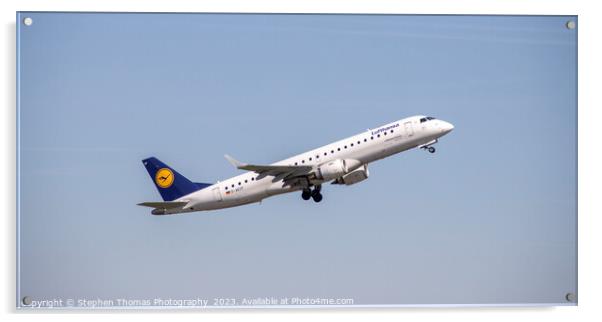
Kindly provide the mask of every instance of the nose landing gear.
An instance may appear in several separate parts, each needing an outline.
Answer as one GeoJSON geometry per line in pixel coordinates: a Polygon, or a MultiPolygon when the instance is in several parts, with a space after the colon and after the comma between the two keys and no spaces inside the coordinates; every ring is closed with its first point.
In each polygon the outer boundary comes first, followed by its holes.
{"type": "Polygon", "coordinates": [[[429,152],[430,153],[435,153],[436,150],[432,145],[437,143],[439,141],[436,139],[431,141],[430,141],[424,144],[418,146],[418,148],[423,149],[429,152]]]}
{"type": "Polygon", "coordinates": [[[424,146],[420,148],[424,149],[430,153],[435,153],[436,151],[436,149],[434,147],[430,146],[424,146]]]}
{"type": "Polygon", "coordinates": [[[302,194],[302,196],[301,194],[303,200],[308,200],[311,198],[316,202],[320,202],[323,198],[323,196],[320,191],[321,191],[321,185],[316,185],[313,190],[310,190],[310,188],[303,189],[302,194]]]}

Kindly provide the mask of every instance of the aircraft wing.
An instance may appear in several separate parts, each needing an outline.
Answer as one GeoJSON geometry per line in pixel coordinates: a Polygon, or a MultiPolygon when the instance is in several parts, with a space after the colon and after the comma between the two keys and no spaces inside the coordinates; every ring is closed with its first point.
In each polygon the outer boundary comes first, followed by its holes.
{"type": "Polygon", "coordinates": [[[225,158],[233,165],[237,168],[243,170],[253,171],[261,175],[265,176],[270,175],[275,177],[274,181],[282,179],[288,179],[294,177],[309,175],[312,172],[313,168],[312,166],[296,166],[274,165],[260,165],[248,164],[240,162],[228,155],[225,155],[225,158]]]}

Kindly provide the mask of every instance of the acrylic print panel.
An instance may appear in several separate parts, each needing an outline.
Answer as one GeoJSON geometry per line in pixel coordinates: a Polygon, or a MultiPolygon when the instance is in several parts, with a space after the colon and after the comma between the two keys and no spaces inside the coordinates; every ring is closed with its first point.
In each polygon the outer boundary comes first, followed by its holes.
{"type": "MultiPolygon", "coordinates": [[[[476,305],[575,305],[577,301],[576,240],[577,16],[483,16],[92,13],[22,12],[17,14],[18,88],[18,238],[17,303],[20,308],[159,307],[264,307],[476,305]],[[453,124],[454,130],[437,140],[435,154],[418,147],[369,163],[369,178],[352,185],[322,183],[320,203],[302,199],[300,190],[233,208],[168,215],[151,215],[152,208],[137,205],[151,201],[163,207],[180,194],[215,187],[216,196],[250,191],[251,183],[244,181],[227,191],[229,178],[259,169],[238,170],[222,157],[226,153],[246,163],[265,166],[357,134],[366,136],[367,141],[348,149],[370,147],[368,134],[386,132],[380,126],[417,115],[436,117],[416,124],[414,136],[423,135],[427,124],[453,124]]],[[[317,176],[318,159],[312,161],[301,177],[317,176]]],[[[402,126],[387,134],[406,140],[402,126]]],[[[268,173],[266,180],[282,180],[268,173]]]]}

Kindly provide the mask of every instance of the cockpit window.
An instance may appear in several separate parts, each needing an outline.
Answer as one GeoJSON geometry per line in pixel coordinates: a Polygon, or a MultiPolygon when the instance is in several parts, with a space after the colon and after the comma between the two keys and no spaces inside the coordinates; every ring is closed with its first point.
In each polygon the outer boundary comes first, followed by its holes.
{"type": "Polygon", "coordinates": [[[426,122],[426,118],[421,118],[420,121],[420,123],[422,123],[426,122]]]}
{"type": "Polygon", "coordinates": [[[427,120],[433,120],[436,118],[432,117],[428,116],[430,117],[426,117],[427,120]]]}
{"type": "Polygon", "coordinates": [[[432,117],[428,116],[429,117],[425,117],[420,119],[420,123],[423,123],[430,120],[434,120],[436,118],[432,117]]]}

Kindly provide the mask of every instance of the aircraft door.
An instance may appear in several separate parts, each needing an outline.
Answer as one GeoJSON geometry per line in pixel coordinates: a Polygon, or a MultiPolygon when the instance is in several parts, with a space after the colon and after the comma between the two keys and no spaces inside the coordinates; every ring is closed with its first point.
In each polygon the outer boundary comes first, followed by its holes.
{"type": "Polygon", "coordinates": [[[217,187],[212,189],[213,193],[214,200],[220,202],[223,200],[222,197],[219,186],[217,187]]]}
{"type": "Polygon", "coordinates": [[[413,126],[411,121],[409,121],[404,123],[405,131],[407,137],[412,137],[414,134],[413,126]]]}

